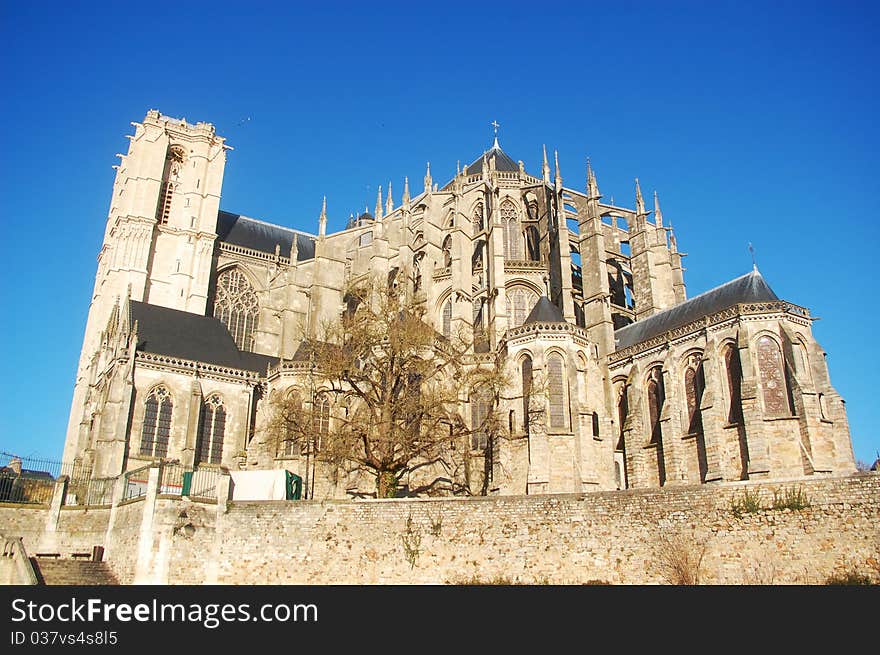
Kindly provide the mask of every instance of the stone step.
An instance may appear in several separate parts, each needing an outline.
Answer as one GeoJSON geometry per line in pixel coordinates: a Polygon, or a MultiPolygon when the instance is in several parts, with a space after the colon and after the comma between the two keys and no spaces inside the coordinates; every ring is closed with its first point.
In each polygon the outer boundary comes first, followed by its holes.
{"type": "Polygon", "coordinates": [[[119,585],[118,581],[106,562],[98,562],[67,559],[31,558],[36,573],[41,585],[85,585],[94,586],[119,585]]]}

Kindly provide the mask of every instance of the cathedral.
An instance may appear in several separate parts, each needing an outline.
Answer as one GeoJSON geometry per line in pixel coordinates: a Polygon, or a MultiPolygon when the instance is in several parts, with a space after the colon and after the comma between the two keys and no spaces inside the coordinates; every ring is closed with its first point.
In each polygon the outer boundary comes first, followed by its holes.
{"type": "MultiPolygon", "coordinates": [[[[219,209],[227,146],[211,124],[174,119],[152,109],[134,129],[127,152],[118,164],[75,383],[63,460],[82,463],[97,477],[109,477],[165,459],[193,468],[284,469],[305,477],[309,465],[304,452],[272,437],[267,430],[268,399],[276,392],[307,387],[309,342],[346,310],[345,288],[361,276],[376,275],[402,283],[438,334],[469,331],[473,361],[502,362],[518,385],[501,408],[509,437],[493,445],[491,494],[547,494],[844,474],[856,471],[844,403],[830,382],[823,349],[812,337],[810,311],[778,297],[757,269],[694,297],[687,297],[682,259],[671,225],[665,225],[656,193],[648,210],[636,179],[633,209],[604,202],[590,164],[582,190],[564,185],[558,164],[547,157],[534,176],[495,143],[447,181],[434,182],[429,166],[418,189],[405,180],[397,204],[390,182],[371,213],[350,216],[345,230],[328,234],[326,199],[312,234],[219,209]],[[536,379],[546,382],[546,394],[528,399],[536,379]],[[529,419],[529,402],[544,404],[539,420],[529,419]]],[[[316,468],[309,493],[315,498],[344,498],[369,492],[370,484],[316,468]]],[[[316,399],[318,432],[329,428],[342,409],[316,399]]],[[[480,403],[467,399],[459,410],[465,421],[476,421],[480,403]]],[[[476,438],[471,445],[477,456],[487,445],[476,438]]]]}

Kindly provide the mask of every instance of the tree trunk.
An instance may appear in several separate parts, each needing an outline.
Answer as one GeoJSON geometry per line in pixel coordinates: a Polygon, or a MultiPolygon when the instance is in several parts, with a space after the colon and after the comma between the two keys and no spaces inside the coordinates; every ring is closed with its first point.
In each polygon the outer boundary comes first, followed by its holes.
{"type": "Polygon", "coordinates": [[[391,498],[395,496],[397,486],[396,481],[396,477],[394,473],[390,471],[379,471],[377,474],[377,498],[391,498]]]}

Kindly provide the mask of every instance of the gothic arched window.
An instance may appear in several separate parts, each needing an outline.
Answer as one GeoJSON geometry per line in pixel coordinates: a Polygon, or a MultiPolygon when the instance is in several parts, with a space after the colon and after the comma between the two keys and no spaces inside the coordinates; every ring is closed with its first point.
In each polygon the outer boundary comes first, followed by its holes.
{"type": "Polygon", "coordinates": [[[533,292],[527,289],[518,288],[507,294],[507,310],[511,328],[518,327],[522,325],[537,302],[539,297],[533,292]]]}
{"type": "Polygon", "coordinates": [[[198,442],[196,452],[196,463],[221,464],[226,422],[226,410],[219,395],[214,394],[203,403],[198,442]]]}
{"type": "Polygon", "coordinates": [[[214,315],[226,326],[240,350],[252,351],[254,343],[254,332],[257,326],[259,309],[256,293],[244,274],[237,267],[223,272],[218,276],[214,306],[214,315]]]}
{"type": "Polygon", "coordinates": [[[451,335],[452,306],[451,300],[447,300],[442,309],[442,333],[445,337],[449,338],[451,335]]]}
{"type": "Polygon", "coordinates": [[[768,336],[763,336],[758,340],[757,349],[758,366],[763,394],[765,412],[769,416],[788,416],[793,413],[789,401],[789,393],[785,368],[785,362],[777,342],[768,336]]]}
{"type": "Polygon", "coordinates": [[[522,258],[521,243],[517,213],[513,203],[506,201],[501,205],[501,222],[503,227],[504,241],[504,249],[505,259],[510,260],[517,260],[522,258]]]}
{"type": "MultiPolygon", "coordinates": [[[[280,423],[283,424],[296,422],[299,418],[302,411],[302,402],[300,394],[298,390],[294,388],[287,393],[287,401],[281,404],[279,410],[285,414],[280,423]]],[[[292,429],[282,433],[278,451],[278,457],[298,457],[300,454],[300,444],[299,435],[292,429]]]]}
{"type": "Polygon", "coordinates": [[[567,426],[565,404],[565,367],[563,359],[561,355],[557,353],[553,353],[548,357],[547,364],[548,385],[550,409],[550,429],[563,429],[567,426]]]}
{"type": "Polygon", "coordinates": [[[477,389],[472,392],[471,401],[471,450],[484,450],[488,445],[488,434],[487,425],[489,418],[491,403],[491,397],[485,389],[477,389]]]}
{"type": "Polygon", "coordinates": [[[521,366],[522,393],[523,409],[523,424],[524,430],[528,435],[530,423],[530,397],[532,385],[532,358],[527,356],[523,360],[521,366]]]}
{"type": "Polygon", "coordinates": [[[319,450],[321,446],[321,438],[329,433],[330,413],[330,400],[324,393],[316,396],[314,400],[313,417],[313,429],[315,437],[315,449],[319,450]]]}
{"type": "Polygon", "coordinates": [[[167,456],[171,427],[173,403],[170,393],[163,385],[152,389],[145,402],[145,411],[141,439],[140,454],[160,458],[167,456]]]}
{"type": "Polygon", "coordinates": [[[742,413],[741,392],[742,373],[738,350],[735,345],[730,344],[724,349],[723,357],[727,380],[728,400],[728,423],[733,424],[741,424],[743,419],[742,413]]]}

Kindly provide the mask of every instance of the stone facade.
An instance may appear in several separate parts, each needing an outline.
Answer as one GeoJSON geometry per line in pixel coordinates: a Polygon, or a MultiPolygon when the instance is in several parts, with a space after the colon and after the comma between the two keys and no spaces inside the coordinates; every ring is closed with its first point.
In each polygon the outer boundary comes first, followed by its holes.
{"type": "MultiPolygon", "coordinates": [[[[304,475],[307,464],[297,453],[287,452],[267,433],[267,398],[297,387],[308,400],[313,389],[301,348],[347,308],[346,287],[366,275],[378,275],[399,286],[426,310],[427,319],[439,333],[466,332],[474,337],[474,362],[502,361],[519,385],[500,409],[510,422],[510,437],[493,457],[491,494],[545,494],[852,473],[855,468],[843,401],[831,385],[821,347],[812,339],[809,311],[776,298],[756,271],[688,301],[676,236],[663,219],[655,193],[653,211],[647,210],[636,179],[634,210],[604,203],[591,167],[583,191],[564,186],[557,161],[553,175],[545,150],[540,177],[527,173],[523,162],[513,162],[497,143],[441,187],[433,181],[429,164],[420,193],[412,194],[405,179],[400,205],[395,204],[390,183],[373,212],[350,217],[346,230],[328,234],[326,198],[313,235],[218,210],[227,146],[209,123],[190,124],[152,111],[135,128],[127,155],[120,156],[75,387],[64,458],[89,463],[97,475],[112,476],[166,458],[201,467],[282,468],[304,475]],[[547,398],[529,398],[531,381],[548,383],[547,398]],[[543,419],[529,422],[530,402],[541,406],[543,419]],[[551,314],[536,315],[541,301],[553,306],[551,314]]],[[[313,493],[317,498],[341,498],[370,491],[371,482],[356,478],[335,479],[318,467],[313,493]]],[[[467,422],[474,410],[465,393],[460,413],[467,422]]],[[[329,407],[328,421],[336,421],[341,408],[329,407]]]]}

